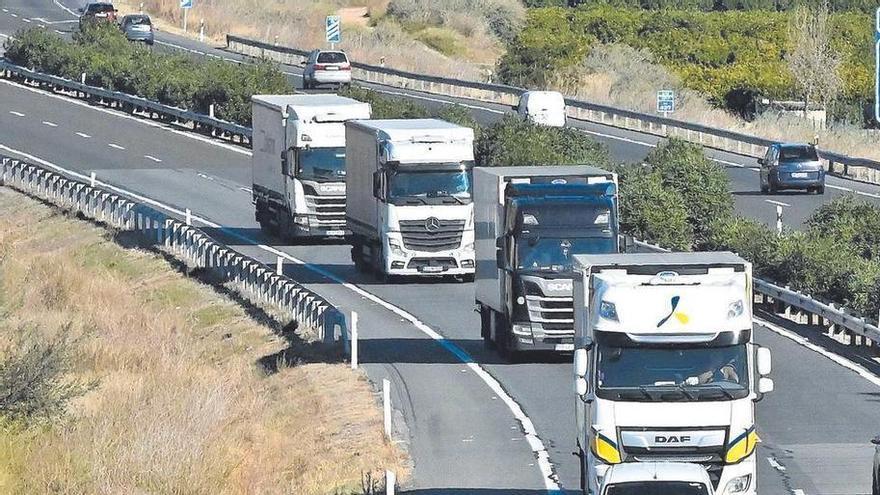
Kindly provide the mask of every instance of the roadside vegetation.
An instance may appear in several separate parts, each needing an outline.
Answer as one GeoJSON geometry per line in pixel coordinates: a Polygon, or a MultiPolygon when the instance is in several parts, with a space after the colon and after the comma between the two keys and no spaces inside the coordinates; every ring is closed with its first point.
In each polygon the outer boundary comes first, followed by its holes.
{"type": "Polygon", "coordinates": [[[303,335],[281,337],[278,325],[257,310],[249,312],[220,291],[182,276],[157,254],[119,247],[105,231],[8,190],[0,190],[0,493],[142,493],[235,494],[239,493],[362,494],[362,475],[372,472],[375,479],[387,467],[405,475],[403,455],[384,439],[381,416],[367,381],[341,364],[322,362],[329,353],[303,335]]]}
{"type": "Polygon", "coordinates": [[[78,81],[84,73],[86,83],[139,96],[165,104],[208,114],[210,104],[215,105],[215,116],[250,127],[251,117],[250,97],[254,94],[279,94],[292,93],[293,89],[275,65],[268,63],[244,64],[231,64],[218,60],[154,51],[140,45],[128,42],[118,28],[107,24],[94,24],[74,35],[73,43],[66,42],[58,35],[46,29],[34,28],[21,31],[5,42],[5,56],[10,62],[40,71],[78,81]]]}

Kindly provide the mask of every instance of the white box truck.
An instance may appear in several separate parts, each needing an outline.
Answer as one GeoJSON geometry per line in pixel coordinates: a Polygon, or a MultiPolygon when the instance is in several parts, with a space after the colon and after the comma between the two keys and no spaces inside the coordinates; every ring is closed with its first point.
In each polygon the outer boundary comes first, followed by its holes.
{"type": "Polygon", "coordinates": [[[617,253],[619,249],[616,174],[590,166],[533,166],[529,167],[479,167],[475,169],[475,227],[477,264],[474,302],[481,315],[481,334],[488,347],[496,346],[503,357],[512,358],[521,351],[573,351],[574,331],[571,272],[573,255],[589,253],[617,253]]]}
{"type": "Polygon", "coordinates": [[[371,112],[370,105],[340,95],[253,95],[252,100],[252,152],[253,198],[256,219],[263,230],[286,239],[300,237],[342,237],[347,234],[345,219],[345,121],[353,119],[369,119],[371,112]]]}
{"type": "Polygon", "coordinates": [[[352,247],[352,259],[358,269],[364,271],[371,269],[382,278],[394,276],[456,276],[472,279],[474,268],[472,182],[474,133],[472,129],[435,119],[413,119],[409,120],[359,120],[346,123],[347,154],[346,159],[348,200],[346,204],[346,214],[352,247]]]}
{"type": "Polygon", "coordinates": [[[770,351],[755,344],[752,322],[752,276],[750,263],[728,251],[575,256],[574,296],[576,329],[574,362],[577,441],[583,492],[596,495],[611,466],[634,462],[671,461],[695,463],[705,468],[717,493],[725,495],[756,495],[757,441],[755,403],[772,390],[770,351]]]}

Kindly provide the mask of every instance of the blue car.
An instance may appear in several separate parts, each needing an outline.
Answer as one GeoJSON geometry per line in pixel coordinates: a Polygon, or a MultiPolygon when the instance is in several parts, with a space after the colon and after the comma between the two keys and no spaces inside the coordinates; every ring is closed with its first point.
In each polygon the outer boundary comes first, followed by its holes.
{"type": "Polygon", "coordinates": [[[777,144],[770,145],[764,157],[759,159],[760,169],[760,188],[762,193],[775,193],[780,190],[788,189],[803,190],[820,194],[824,194],[826,173],[815,146],[811,144],[777,144]]]}

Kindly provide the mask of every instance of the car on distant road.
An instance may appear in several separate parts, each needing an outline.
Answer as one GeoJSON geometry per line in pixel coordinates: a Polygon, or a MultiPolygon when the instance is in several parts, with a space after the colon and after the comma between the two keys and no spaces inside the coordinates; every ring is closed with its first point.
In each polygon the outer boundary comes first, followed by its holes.
{"type": "Polygon", "coordinates": [[[133,14],[124,16],[120,22],[120,28],[123,32],[129,41],[141,41],[151,46],[154,42],[154,30],[150,17],[145,14],[133,14]]]}
{"type": "Polygon", "coordinates": [[[567,120],[566,111],[566,107],[563,95],[555,91],[527,91],[521,95],[519,102],[516,108],[517,113],[523,118],[528,120],[536,124],[553,127],[565,127],[567,120]]]}
{"type": "Polygon", "coordinates": [[[117,11],[111,2],[95,2],[88,4],[84,7],[78,9],[79,14],[80,12],[79,25],[81,30],[85,24],[91,22],[111,22],[115,23],[117,20],[117,11]]]}
{"type": "Polygon", "coordinates": [[[314,89],[321,85],[333,85],[337,87],[350,85],[352,79],[351,64],[346,54],[341,51],[319,50],[313,50],[304,63],[303,82],[304,89],[314,89]]]}
{"type": "Polygon", "coordinates": [[[787,189],[796,189],[823,194],[825,190],[825,170],[820,159],[815,145],[806,143],[776,143],[768,147],[765,156],[759,159],[760,188],[762,193],[775,193],[780,190],[787,189]]]}

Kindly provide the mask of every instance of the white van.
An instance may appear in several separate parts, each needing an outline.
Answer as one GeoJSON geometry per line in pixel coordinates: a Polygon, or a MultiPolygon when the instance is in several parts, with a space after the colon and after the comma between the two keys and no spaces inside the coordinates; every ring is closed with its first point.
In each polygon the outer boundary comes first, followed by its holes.
{"type": "Polygon", "coordinates": [[[536,124],[554,127],[564,127],[567,121],[565,100],[561,93],[554,91],[527,91],[521,95],[517,111],[520,116],[536,124]]]}

